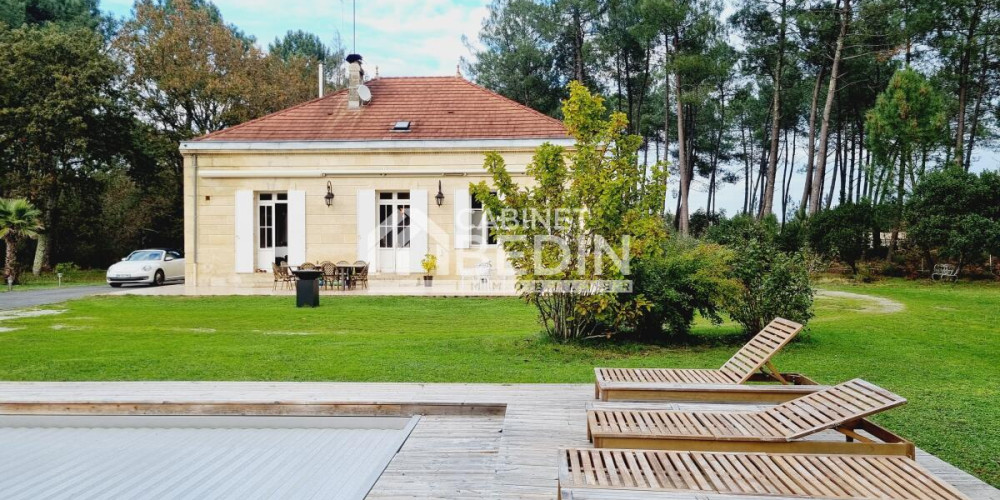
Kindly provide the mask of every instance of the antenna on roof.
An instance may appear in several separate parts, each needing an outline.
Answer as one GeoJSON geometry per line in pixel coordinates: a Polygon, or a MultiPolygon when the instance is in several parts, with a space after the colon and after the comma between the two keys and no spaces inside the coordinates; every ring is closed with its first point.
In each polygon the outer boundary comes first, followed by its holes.
{"type": "Polygon", "coordinates": [[[359,97],[362,104],[366,104],[371,101],[372,95],[370,89],[366,85],[362,84],[357,87],[357,92],[359,97]]]}
{"type": "Polygon", "coordinates": [[[460,63],[458,64],[456,64],[456,76],[460,78],[463,77],[460,67],[460,63]]]}
{"type": "Polygon", "coordinates": [[[357,53],[356,40],[356,0],[352,0],[352,46],[353,44],[352,51],[353,53],[357,53]]]}

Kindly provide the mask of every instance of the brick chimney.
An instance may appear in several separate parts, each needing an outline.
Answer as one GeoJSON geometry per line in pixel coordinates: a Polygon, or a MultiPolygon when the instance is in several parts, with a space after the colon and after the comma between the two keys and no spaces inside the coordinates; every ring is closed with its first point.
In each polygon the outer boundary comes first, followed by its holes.
{"type": "Polygon", "coordinates": [[[361,101],[358,92],[358,87],[363,83],[364,71],[362,68],[362,57],[357,54],[352,54],[347,56],[349,76],[348,89],[348,109],[360,109],[361,105],[361,101]]]}

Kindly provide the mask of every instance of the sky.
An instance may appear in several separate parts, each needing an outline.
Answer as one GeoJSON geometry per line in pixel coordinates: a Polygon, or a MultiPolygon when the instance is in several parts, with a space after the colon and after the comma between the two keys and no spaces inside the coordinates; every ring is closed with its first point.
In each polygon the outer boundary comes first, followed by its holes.
{"type": "MultiPolygon", "coordinates": [[[[487,16],[489,0],[362,0],[355,3],[351,0],[304,1],[300,0],[212,0],[219,8],[225,21],[254,36],[263,50],[276,38],[291,30],[302,30],[316,34],[327,43],[339,35],[346,50],[363,55],[367,72],[373,75],[377,66],[379,76],[433,76],[454,75],[461,58],[473,55],[464,40],[475,45],[483,19],[487,16]]],[[[717,194],[717,207],[732,215],[743,209],[743,182],[721,187],[717,194]]],[[[1000,163],[1000,154],[977,148],[972,170],[993,169],[1000,163]]],[[[122,18],[130,15],[133,0],[101,0],[101,9],[122,18]]],[[[693,182],[690,212],[704,207],[707,199],[707,180],[697,179],[693,182]]],[[[790,193],[794,204],[801,198],[805,175],[796,174],[791,183],[790,193]]],[[[796,155],[797,169],[802,167],[806,152],[800,150],[796,155]]],[[[668,202],[671,212],[676,201],[674,197],[668,202]]],[[[672,197],[676,196],[676,175],[672,181],[674,187],[672,197]]],[[[776,196],[775,207],[780,210],[780,201],[776,196]]]]}
{"type": "MultiPolygon", "coordinates": [[[[221,12],[224,20],[256,38],[263,50],[276,38],[291,30],[302,30],[316,34],[325,42],[330,42],[339,32],[348,53],[355,52],[364,56],[366,71],[373,73],[376,65],[381,76],[433,76],[454,75],[461,56],[470,56],[470,51],[463,43],[463,34],[474,43],[486,13],[489,0],[362,0],[356,2],[356,39],[353,35],[352,0],[305,1],[301,0],[213,0],[221,12]]],[[[101,9],[121,18],[129,16],[134,0],[101,0],[101,9]]]]}

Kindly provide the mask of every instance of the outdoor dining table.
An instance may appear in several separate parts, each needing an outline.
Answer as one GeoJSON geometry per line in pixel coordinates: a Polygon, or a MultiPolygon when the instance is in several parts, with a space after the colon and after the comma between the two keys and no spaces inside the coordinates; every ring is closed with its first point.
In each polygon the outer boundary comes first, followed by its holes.
{"type": "Polygon", "coordinates": [[[335,276],[337,276],[339,283],[338,287],[342,290],[346,290],[349,288],[353,288],[354,275],[362,271],[365,265],[353,264],[344,265],[336,264],[335,276]]]}

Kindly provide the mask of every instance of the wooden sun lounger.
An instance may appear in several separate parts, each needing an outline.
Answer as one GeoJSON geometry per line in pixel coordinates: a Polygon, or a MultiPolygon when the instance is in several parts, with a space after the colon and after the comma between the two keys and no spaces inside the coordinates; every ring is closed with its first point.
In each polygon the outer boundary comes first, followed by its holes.
{"type": "Polygon", "coordinates": [[[915,448],[912,443],[865,419],[865,417],[905,404],[904,398],[860,379],[855,379],[761,411],[725,412],[588,409],[588,436],[597,448],[661,449],[670,450],[842,454],[902,455],[914,458],[915,448]],[[817,434],[830,428],[847,436],[845,441],[821,439],[817,434]],[[873,438],[857,433],[858,428],[873,438]]]}
{"type": "Polygon", "coordinates": [[[564,500],[658,499],[763,498],[781,498],[947,500],[968,499],[963,494],[910,459],[897,456],[866,456],[783,454],[603,449],[564,449],[559,451],[558,498],[564,500]]]}
{"type": "Polygon", "coordinates": [[[602,400],[642,400],[716,402],[751,402],[780,403],[823,388],[810,379],[799,374],[780,373],[769,360],[801,331],[803,325],[777,317],[755,336],[719,369],[695,369],[595,368],[595,397],[602,400]],[[750,385],[745,382],[765,382],[779,382],[783,385],[750,385]]]}

